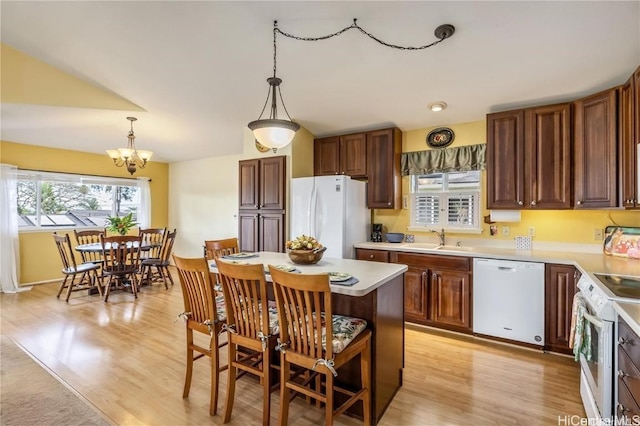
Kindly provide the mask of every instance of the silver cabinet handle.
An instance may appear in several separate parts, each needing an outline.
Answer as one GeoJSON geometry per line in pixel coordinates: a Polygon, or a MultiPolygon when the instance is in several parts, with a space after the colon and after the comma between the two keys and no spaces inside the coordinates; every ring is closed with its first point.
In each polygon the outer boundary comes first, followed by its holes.
{"type": "Polygon", "coordinates": [[[392,203],[390,202],[387,203],[390,207],[392,203]]]}
{"type": "Polygon", "coordinates": [[[618,343],[621,345],[628,343],[628,340],[623,337],[619,337],[618,343]]]}
{"type": "Polygon", "coordinates": [[[577,204],[578,205],[582,205],[582,201],[577,201],[576,205],[577,204]]]}
{"type": "Polygon", "coordinates": [[[537,202],[536,204],[536,201],[531,201],[531,206],[536,206],[537,202]]]}
{"type": "Polygon", "coordinates": [[[523,202],[522,201],[518,201],[518,205],[523,205],[523,202]]]}
{"type": "Polygon", "coordinates": [[[371,259],[375,258],[374,257],[374,255],[372,254],[368,257],[371,259]]]}
{"type": "Polygon", "coordinates": [[[622,378],[630,376],[623,371],[624,370],[619,370],[618,373],[618,377],[622,378]]]}
{"type": "Polygon", "coordinates": [[[617,408],[619,410],[621,414],[623,414],[628,411],[630,411],[630,410],[626,408],[620,403],[618,403],[617,408]]]}

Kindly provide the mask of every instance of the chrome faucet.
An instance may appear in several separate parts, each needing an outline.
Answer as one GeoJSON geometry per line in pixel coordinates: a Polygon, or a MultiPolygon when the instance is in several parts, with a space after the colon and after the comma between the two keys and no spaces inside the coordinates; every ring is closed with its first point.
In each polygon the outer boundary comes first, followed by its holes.
{"type": "Polygon", "coordinates": [[[438,233],[436,234],[438,235],[440,242],[440,246],[444,246],[445,244],[445,229],[444,231],[443,227],[439,233],[437,230],[430,230],[430,232],[438,233]]]}

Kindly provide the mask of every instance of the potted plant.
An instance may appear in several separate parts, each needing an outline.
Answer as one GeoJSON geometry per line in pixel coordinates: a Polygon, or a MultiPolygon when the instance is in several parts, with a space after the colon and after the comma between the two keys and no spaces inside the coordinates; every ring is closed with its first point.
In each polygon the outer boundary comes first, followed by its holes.
{"type": "Polygon", "coordinates": [[[133,220],[132,211],[130,213],[122,217],[117,216],[113,217],[110,216],[107,218],[108,224],[106,227],[107,231],[113,232],[123,236],[127,234],[131,228],[137,224],[133,220]]]}

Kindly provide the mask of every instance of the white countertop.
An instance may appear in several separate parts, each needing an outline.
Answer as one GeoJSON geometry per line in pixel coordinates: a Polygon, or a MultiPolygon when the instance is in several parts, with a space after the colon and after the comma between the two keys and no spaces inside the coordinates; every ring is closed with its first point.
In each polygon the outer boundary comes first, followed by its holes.
{"type": "Polygon", "coordinates": [[[365,242],[355,244],[354,247],[359,248],[381,250],[412,252],[429,254],[500,259],[574,265],[583,273],[601,273],[634,276],[640,276],[640,259],[631,259],[600,254],[574,252],[566,251],[537,250],[525,251],[503,248],[463,246],[459,248],[453,247],[449,250],[434,249],[438,244],[408,243],[382,243],[365,242]]]}
{"type": "MultiPolygon", "coordinates": [[[[315,265],[305,265],[293,264],[286,253],[266,252],[257,252],[257,257],[238,259],[253,264],[261,263],[265,265],[293,265],[304,274],[318,274],[332,272],[339,272],[348,273],[360,281],[352,286],[342,286],[332,283],[331,288],[332,293],[354,296],[363,296],[383,285],[392,279],[404,273],[408,269],[406,265],[398,264],[362,261],[349,259],[341,259],[324,257],[315,265]]],[[[215,263],[211,261],[210,266],[211,272],[216,272],[215,263]]],[[[267,281],[271,277],[267,275],[267,281]]]]}
{"type": "Polygon", "coordinates": [[[632,329],[636,334],[640,336],[640,303],[614,302],[614,308],[618,313],[632,329]]]}

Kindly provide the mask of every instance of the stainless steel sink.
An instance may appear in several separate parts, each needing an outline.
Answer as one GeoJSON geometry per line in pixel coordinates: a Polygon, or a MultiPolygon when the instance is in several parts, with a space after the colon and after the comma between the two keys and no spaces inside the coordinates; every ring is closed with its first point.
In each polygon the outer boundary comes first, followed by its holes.
{"type": "Polygon", "coordinates": [[[440,245],[441,246],[434,247],[433,250],[443,251],[462,252],[469,252],[474,251],[473,247],[460,246],[440,245]]]}

